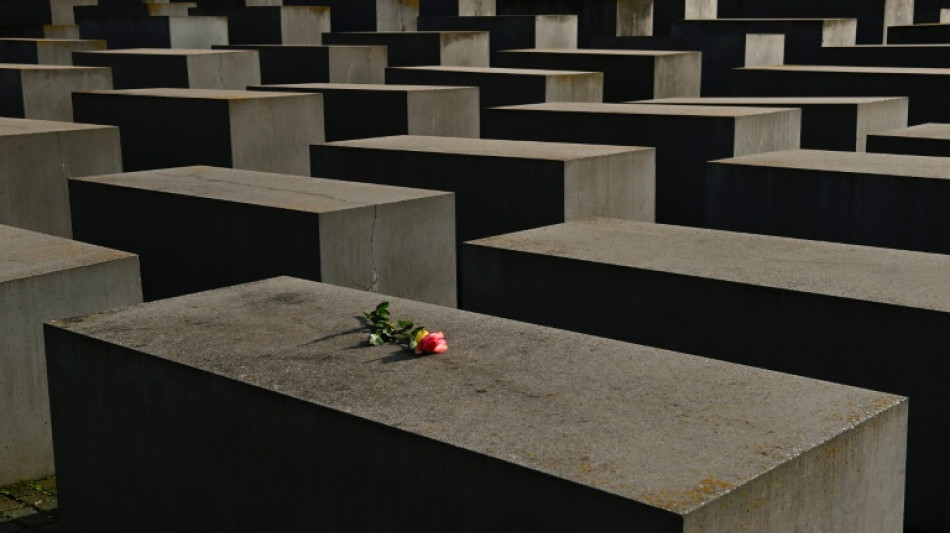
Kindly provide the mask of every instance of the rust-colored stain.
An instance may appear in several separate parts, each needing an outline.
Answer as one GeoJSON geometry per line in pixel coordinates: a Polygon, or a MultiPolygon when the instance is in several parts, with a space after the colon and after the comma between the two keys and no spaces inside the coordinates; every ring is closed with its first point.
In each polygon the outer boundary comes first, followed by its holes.
{"type": "Polygon", "coordinates": [[[712,500],[714,496],[722,494],[734,488],[732,484],[715,477],[707,477],[698,481],[695,487],[683,490],[666,490],[654,491],[646,494],[641,498],[647,504],[682,514],[687,512],[704,503],[712,500]]]}

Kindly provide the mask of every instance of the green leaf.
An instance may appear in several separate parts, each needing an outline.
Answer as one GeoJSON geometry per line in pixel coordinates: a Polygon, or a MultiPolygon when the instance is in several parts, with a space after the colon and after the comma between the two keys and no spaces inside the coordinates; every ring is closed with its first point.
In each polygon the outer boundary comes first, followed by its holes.
{"type": "Polygon", "coordinates": [[[398,324],[401,328],[406,329],[412,328],[413,324],[413,322],[412,321],[404,320],[400,320],[399,322],[398,320],[398,324]]]}
{"type": "Polygon", "coordinates": [[[375,346],[379,346],[385,342],[382,336],[374,333],[370,335],[368,341],[370,345],[375,346]]]}

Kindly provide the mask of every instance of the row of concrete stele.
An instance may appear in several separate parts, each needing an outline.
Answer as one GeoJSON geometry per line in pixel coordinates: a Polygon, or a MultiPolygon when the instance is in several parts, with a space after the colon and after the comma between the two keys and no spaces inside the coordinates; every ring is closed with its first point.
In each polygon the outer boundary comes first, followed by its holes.
{"type": "MultiPolygon", "coordinates": [[[[664,10],[653,18],[670,36],[606,38],[590,6],[577,16],[466,19],[457,12],[423,12],[418,26],[445,31],[362,34],[335,33],[375,12],[372,6],[334,2],[327,8],[260,7],[283,15],[311,13],[320,42],[294,47],[239,43],[251,31],[280,43],[301,38],[247,16],[264,11],[224,10],[202,4],[186,24],[213,24],[228,50],[113,50],[89,41],[48,49],[44,40],[0,41],[0,62],[31,53],[62,65],[0,65],[5,94],[0,125],[0,401],[0,483],[52,474],[55,455],[64,527],[74,530],[420,530],[867,531],[950,530],[944,375],[948,373],[950,237],[945,221],[950,128],[944,103],[949,76],[940,47],[820,46],[881,40],[879,10],[864,5],[853,20],[670,21],[664,10]],[[444,355],[416,358],[392,346],[368,347],[359,316],[386,298],[396,315],[447,333],[451,349],[444,355]],[[593,51],[573,48],[602,38],[606,46],[651,42],[696,50],[593,51]],[[765,58],[806,59],[809,66],[747,66],[747,51],[761,44],[765,58]],[[182,505],[182,486],[206,486],[201,505],[182,505]],[[504,29],[517,24],[530,41],[504,41],[504,29]],[[786,36],[748,40],[747,31],[786,36]],[[761,95],[734,97],[735,86],[761,95]]],[[[83,31],[117,32],[108,41],[142,35],[194,39],[202,32],[173,30],[175,15],[128,27],[103,15],[122,1],[77,9],[83,31]]],[[[887,34],[894,41],[923,31],[915,26],[887,34]]]]}

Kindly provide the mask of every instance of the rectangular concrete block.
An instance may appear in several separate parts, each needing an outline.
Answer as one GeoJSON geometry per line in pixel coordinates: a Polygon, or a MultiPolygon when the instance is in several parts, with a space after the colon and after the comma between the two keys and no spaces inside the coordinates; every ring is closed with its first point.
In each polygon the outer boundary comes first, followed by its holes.
{"type": "Polygon", "coordinates": [[[701,225],[706,186],[704,181],[706,161],[738,154],[758,153],[799,147],[801,113],[799,109],[625,104],[546,103],[489,109],[483,125],[483,135],[487,138],[656,147],[656,218],[658,222],[692,225],[701,225]]]}
{"type": "Polygon", "coordinates": [[[873,152],[940,157],[950,157],[950,124],[930,123],[900,129],[878,132],[868,137],[868,151],[873,152]]]}
{"type": "Polygon", "coordinates": [[[495,67],[556,69],[603,72],[604,76],[604,102],[620,102],[628,100],[673,97],[696,97],[700,96],[702,58],[700,53],[681,51],[554,49],[539,49],[509,50],[498,53],[495,67]]]}
{"type": "Polygon", "coordinates": [[[219,16],[200,16],[170,17],[151,16],[147,17],[84,19],[80,21],[80,34],[83,39],[97,39],[107,41],[109,49],[130,48],[164,48],[209,49],[214,45],[228,44],[228,18],[219,16]]]}
{"type": "Polygon", "coordinates": [[[36,26],[0,26],[0,37],[13,38],[48,39],[75,40],[80,40],[81,38],[78,25],[38,25],[36,26]]]}
{"type": "Polygon", "coordinates": [[[887,154],[834,152],[799,150],[746,156],[710,162],[707,180],[706,226],[729,230],[949,254],[950,250],[950,232],[946,231],[945,213],[950,206],[950,159],[887,154]]]}
{"type": "Polygon", "coordinates": [[[671,98],[642,101],[637,103],[671,105],[697,105],[799,108],[802,112],[801,127],[801,147],[808,149],[854,151],[865,151],[868,134],[906,127],[908,120],[908,98],[858,97],[702,97],[698,98],[671,98]]]}
{"type": "Polygon", "coordinates": [[[909,123],[913,125],[926,122],[950,122],[950,107],[946,106],[946,95],[950,89],[950,69],[808,65],[785,65],[779,66],[736,69],[734,73],[735,87],[748,95],[771,96],[909,96],[909,123]]]}
{"type": "Polygon", "coordinates": [[[77,91],[112,90],[112,75],[108,68],[79,67],[56,65],[35,65],[0,63],[0,116],[20,118],[62,121],[73,121],[74,117],[71,94],[77,91]]]}
{"type": "Polygon", "coordinates": [[[250,44],[252,45],[239,45],[215,46],[216,49],[253,50],[257,52],[260,62],[261,84],[335,83],[349,84],[354,83],[381,84],[384,80],[384,72],[387,65],[387,50],[385,46],[359,46],[283,45],[250,44]]]}
{"type": "Polygon", "coordinates": [[[543,102],[601,102],[603,98],[603,74],[599,72],[589,72],[557,70],[468,67],[449,67],[430,66],[426,67],[390,67],[386,69],[386,84],[454,86],[469,86],[478,87],[484,128],[486,108],[501,106],[543,102]]]}
{"type": "Polygon", "coordinates": [[[154,16],[174,16],[181,17],[189,15],[189,8],[194,7],[194,3],[173,2],[157,3],[142,0],[138,1],[131,1],[118,4],[101,3],[97,5],[83,6],[74,8],[74,13],[77,20],[104,18],[128,18],[154,16]]]}
{"type": "Polygon", "coordinates": [[[496,9],[495,0],[421,0],[419,12],[420,16],[492,16],[496,15],[496,9]]]}
{"type": "Polygon", "coordinates": [[[366,334],[356,316],[379,303],[380,296],[286,277],[53,324],[46,327],[62,525],[77,531],[113,527],[146,533],[168,530],[183,522],[198,529],[461,531],[626,531],[675,532],[778,531],[895,532],[900,530],[907,405],[905,398],[402,300],[392,299],[393,312],[446,332],[451,347],[445,355],[412,358],[390,346],[364,347],[366,334]],[[176,492],[173,487],[206,486],[200,508],[176,492]],[[123,506],[108,505],[121,496],[123,506]]]}
{"type": "Polygon", "coordinates": [[[650,221],[655,220],[655,151],[651,148],[641,148],[500,140],[413,136],[398,136],[347,141],[311,146],[311,175],[334,179],[448,191],[456,194],[456,241],[459,248],[463,241],[593,216],[603,216],[650,221]]]}
{"type": "Polygon", "coordinates": [[[59,65],[73,65],[72,52],[83,51],[105,50],[107,44],[103,41],[91,40],[77,40],[22,38],[0,38],[0,63],[17,63],[59,65]]]}
{"type": "Polygon", "coordinates": [[[231,89],[244,90],[247,86],[262,83],[259,60],[255,51],[206,50],[202,49],[138,49],[109,50],[94,52],[79,52],[73,55],[76,65],[109,67],[112,72],[114,89],[154,88],[231,89]]]}
{"type": "MultiPolygon", "coordinates": [[[[943,504],[950,496],[945,480],[950,470],[945,444],[950,432],[944,408],[950,396],[941,378],[950,368],[946,355],[950,349],[950,287],[945,282],[950,256],[616,220],[592,219],[474,241],[463,246],[463,299],[468,310],[600,335],[833,382],[890,391],[913,398],[914,405],[909,435],[905,524],[909,531],[946,531],[950,512],[943,504]],[[551,290],[550,279],[570,280],[551,290]]],[[[888,526],[887,531],[903,532],[899,519],[888,526]]],[[[807,531],[839,531],[838,527],[816,527],[807,531]]],[[[844,492],[866,492],[853,486],[844,492]]],[[[876,529],[872,523],[857,528],[876,529]]]]}
{"type": "Polygon", "coordinates": [[[94,5],[97,0],[4,0],[0,5],[0,26],[14,27],[16,26],[75,25],[73,8],[77,6],[94,5]]]}
{"type": "Polygon", "coordinates": [[[75,236],[83,241],[130,250],[141,257],[144,296],[148,301],[282,275],[289,275],[454,307],[457,301],[455,249],[454,198],[449,193],[208,167],[188,167],[74,179],[69,183],[75,236]]]}
{"type": "Polygon", "coordinates": [[[576,15],[547,15],[525,16],[465,16],[443,17],[419,17],[419,30],[456,31],[486,31],[490,33],[490,46],[493,61],[501,50],[532,48],[557,48],[574,49],[578,47],[578,21],[576,15]]]}
{"type": "Polygon", "coordinates": [[[332,30],[345,32],[354,31],[415,31],[417,27],[416,21],[419,14],[419,0],[283,0],[283,5],[323,6],[330,7],[332,30]]]}
{"type": "Polygon", "coordinates": [[[442,66],[488,67],[490,63],[488,32],[463,31],[414,31],[412,32],[375,32],[329,33],[323,35],[323,43],[333,45],[363,45],[386,46],[388,50],[388,66],[444,65],[442,66]]]}
{"type": "Polygon", "coordinates": [[[456,137],[479,137],[480,130],[479,107],[479,90],[474,87],[450,87],[418,85],[331,84],[293,84],[249,87],[249,90],[314,93],[322,94],[324,105],[326,140],[330,141],[409,134],[416,135],[456,137]]]}
{"type": "Polygon", "coordinates": [[[235,8],[194,8],[189,11],[190,15],[207,16],[226,16],[228,23],[228,42],[232,44],[265,44],[314,45],[322,44],[321,34],[331,31],[331,17],[330,8],[325,6],[258,6],[235,8]]]}
{"type": "Polygon", "coordinates": [[[167,89],[139,89],[74,93],[73,98],[78,121],[120,126],[124,169],[128,171],[194,165],[198,164],[305,175],[309,173],[308,146],[324,141],[322,100],[319,95],[282,93],[171,88],[167,89]]]}
{"type": "Polygon", "coordinates": [[[122,168],[118,129],[114,127],[35,120],[0,118],[0,224],[68,238],[72,235],[71,228],[67,181],[69,177],[121,172],[122,168]]]}
{"type": "Polygon", "coordinates": [[[4,407],[0,420],[0,484],[7,485],[18,481],[39,479],[54,474],[54,468],[44,347],[42,329],[43,322],[131,305],[142,302],[137,259],[134,255],[11,227],[0,225],[0,328],[0,404],[4,407]]]}

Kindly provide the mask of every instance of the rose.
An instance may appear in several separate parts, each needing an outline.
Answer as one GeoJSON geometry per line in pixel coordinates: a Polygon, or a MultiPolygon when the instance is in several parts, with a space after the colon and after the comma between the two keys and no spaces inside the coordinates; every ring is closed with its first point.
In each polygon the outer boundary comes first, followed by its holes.
{"type": "Polygon", "coordinates": [[[448,344],[442,331],[426,335],[419,340],[415,349],[415,353],[418,355],[425,354],[434,354],[443,353],[448,350],[448,344]]]}

